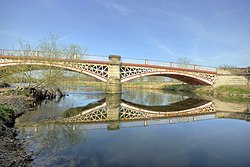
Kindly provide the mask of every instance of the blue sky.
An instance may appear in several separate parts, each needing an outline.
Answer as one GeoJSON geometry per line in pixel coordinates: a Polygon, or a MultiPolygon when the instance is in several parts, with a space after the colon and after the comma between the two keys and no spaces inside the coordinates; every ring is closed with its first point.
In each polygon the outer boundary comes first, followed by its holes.
{"type": "Polygon", "coordinates": [[[19,48],[18,42],[19,36],[33,44],[39,40],[48,37],[49,33],[54,33],[60,35],[60,42],[64,44],[75,43],[83,47],[87,47],[87,53],[102,55],[118,54],[124,57],[135,58],[145,58],[163,61],[176,61],[181,57],[186,57],[191,59],[192,63],[210,66],[231,65],[242,67],[250,65],[250,0],[1,0],[0,4],[0,48],[6,49],[19,48]]]}

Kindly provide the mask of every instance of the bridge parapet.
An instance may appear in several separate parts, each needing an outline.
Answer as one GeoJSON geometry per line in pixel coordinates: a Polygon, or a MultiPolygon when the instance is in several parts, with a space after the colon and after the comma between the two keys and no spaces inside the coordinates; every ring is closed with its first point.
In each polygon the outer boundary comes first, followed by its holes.
{"type": "Polygon", "coordinates": [[[0,56],[4,56],[21,57],[33,57],[46,58],[57,59],[76,60],[95,60],[108,62],[108,58],[107,56],[87,54],[70,53],[64,52],[49,52],[33,50],[6,50],[0,49],[0,56]]]}
{"type": "Polygon", "coordinates": [[[201,71],[216,72],[217,70],[217,68],[213,67],[204,66],[193,64],[187,64],[171,62],[160,61],[145,59],[138,59],[126,58],[122,58],[122,61],[120,61],[124,64],[138,64],[148,66],[152,66],[167,67],[181,69],[199,70],[201,71]]]}

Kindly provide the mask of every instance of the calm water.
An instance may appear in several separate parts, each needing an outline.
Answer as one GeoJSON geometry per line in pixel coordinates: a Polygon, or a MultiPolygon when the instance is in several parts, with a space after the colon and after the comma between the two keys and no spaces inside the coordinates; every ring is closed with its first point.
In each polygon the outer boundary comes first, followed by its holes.
{"type": "Polygon", "coordinates": [[[141,90],[126,90],[120,97],[119,95],[107,96],[95,88],[81,87],[68,90],[68,96],[54,101],[44,102],[34,111],[29,112],[19,118],[16,125],[20,130],[19,138],[26,138],[27,144],[27,148],[35,152],[36,157],[33,163],[36,166],[131,166],[239,166],[245,167],[250,165],[250,122],[245,121],[249,119],[249,105],[242,103],[232,103],[222,102],[215,99],[210,100],[206,100],[186,95],[169,94],[157,91],[141,90]]]}

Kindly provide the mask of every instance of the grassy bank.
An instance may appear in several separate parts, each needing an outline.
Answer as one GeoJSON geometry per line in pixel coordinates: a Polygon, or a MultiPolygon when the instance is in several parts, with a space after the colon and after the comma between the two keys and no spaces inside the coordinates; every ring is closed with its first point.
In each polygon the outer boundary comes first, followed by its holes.
{"type": "Polygon", "coordinates": [[[222,86],[220,87],[219,87],[215,89],[218,94],[221,94],[226,93],[230,95],[230,94],[233,95],[237,94],[240,95],[244,95],[242,94],[248,95],[246,94],[250,95],[250,86],[222,86]]]}
{"type": "Polygon", "coordinates": [[[105,85],[105,83],[103,82],[95,82],[81,81],[65,81],[61,83],[64,85],[72,85],[77,86],[78,85],[83,86],[87,86],[100,87],[104,87],[105,85]]]}
{"type": "MultiPolygon", "coordinates": [[[[177,83],[169,82],[126,82],[122,84],[122,87],[127,88],[133,88],[150,89],[163,89],[168,86],[176,84],[177,83]]],[[[101,87],[105,87],[105,83],[103,82],[95,82],[79,81],[66,81],[68,82],[63,82],[64,85],[77,85],[86,86],[101,87]]]]}
{"type": "Polygon", "coordinates": [[[121,85],[125,88],[133,88],[148,89],[164,89],[164,88],[169,86],[172,85],[176,84],[177,83],[169,82],[126,82],[121,85]]]}
{"type": "Polygon", "coordinates": [[[195,93],[200,94],[210,94],[218,96],[237,96],[246,97],[250,97],[250,86],[232,86],[226,85],[228,86],[221,86],[216,88],[208,87],[200,87],[194,90],[195,93]]]}
{"type": "MultiPolygon", "coordinates": [[[[193,90],[193,86],[186,84],[181,84],[173,82],[124,82],[126,83],[122,83],[122,87],[127,88],[131,88],[148,89],[158,89],[170,91],[183,91],[190,92],[193,90]]],[[[101,87],[105,87],[105,83],[103,82],[96,82],[78,81],[66,81],[68,82],[63,82],[64,85],[77,85],[86,86],[101,87]]]]}
{"type": "MultiPolygon", "coordinates": [[[[167,91],[171,91],[175,92],[176,91],[181,92],[185,92],[199,94],[213,95],[225,97],[231,96],[229,97],[235,97],[250,98],[250,86],[223,86],[216,88],[214,88],[210,86],[194,86],[187,84],[181,84],[173,82],[126,82],[122,84],[122,87],[127,88],[151,89],[159,89],[167,91]]],[[[105,87],[105,83],[101,82],[96,82],[76,81],[67,81],[69,82],[65,82],[62,84],[69,85],[77,85],[88,86],[101,87],[105,87]]]]}

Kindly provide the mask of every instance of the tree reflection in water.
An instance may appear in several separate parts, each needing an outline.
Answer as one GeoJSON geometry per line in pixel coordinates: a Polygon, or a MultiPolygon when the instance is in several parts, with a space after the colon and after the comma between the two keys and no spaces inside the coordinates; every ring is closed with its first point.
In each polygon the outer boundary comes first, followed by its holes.
{"type": "Polygon", "coordinates": [[[31,127],[21,127],[19,128],[22,135],[18,137],[27,136],[29,136],[27,141],[31,140],[35,140],[30,143],[33,143],[36,148],[35,150],[39,150],[45,154],[51,156],[55,155],[59,152],[64,151],[62,150],[67,150],[74,147],[80,143],[85,142],[87,138],[87,130],[83,129],[79,129],[77,125],[71,124],[39,124],[39,125],[31,127]]]}
{"type": "Polygon", "coordinates": [[[163,91],[159,90],[141,89],[137,90],[131,89],[128,89],[123,92],[126,92],[122,95],[122,99],[135,103],[145,105],[149,105],[147,106],[154,105],[166,105],[172,103],[173,103],[184,100],[189,97],[190,97],[190,95],[184,94],[173,94],[167,93],[167,94],[163,91]],[[133,93],[130,93],[131,91],[132,90],[133,93]],[[135,91],[136,93],[133,92],[135,91]],[[145,95],[146,94],[148,95],[145,95]]]}

